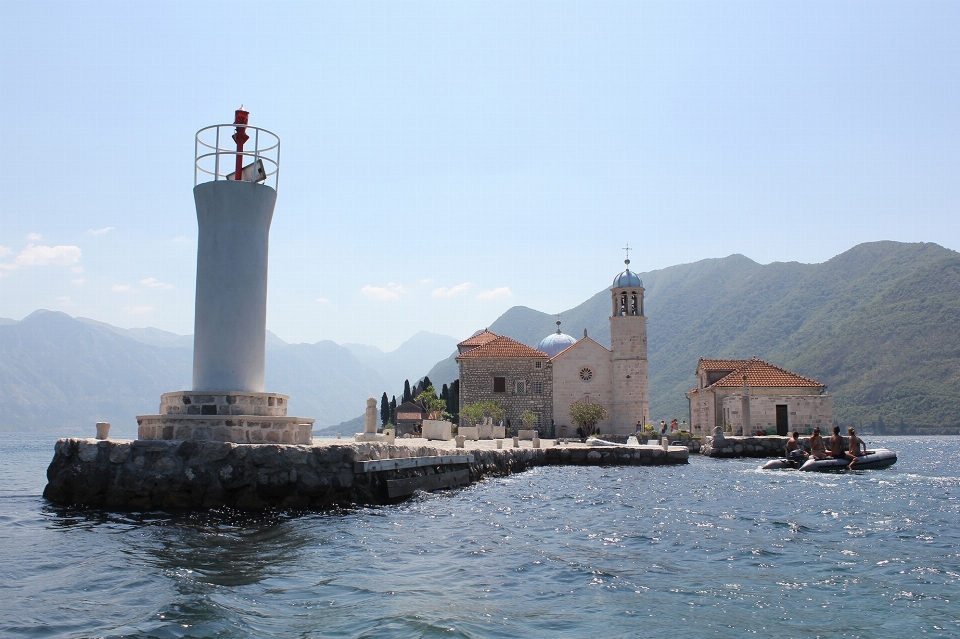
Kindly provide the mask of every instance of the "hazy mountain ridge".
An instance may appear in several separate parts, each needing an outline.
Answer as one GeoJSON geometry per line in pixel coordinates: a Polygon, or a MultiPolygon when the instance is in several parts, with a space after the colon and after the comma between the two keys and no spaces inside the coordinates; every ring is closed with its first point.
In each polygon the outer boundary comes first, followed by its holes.
{"type": "MultiPolygon", "coordinates": [[[[65,434],[90,432],[95,421],[111,421],[115,432],[130,435],[136,431],[135,415],[153,413],[158,409],[161,393],[189,388],[192,375],[192,336],[183,336],[157,329],[124,329],[86,318],[74,318],[63,313],[40,310],[21,320],[0,322],[0,429],[50,430],[65,434]]],[[[360,362],[350,350],[327,340],[312,344],[288,344],[268,330],[265,381],[266,389],[290,395],[290,414],[317,419],[317,428],[351,419],[364,410],[366,397],[378,397],[390,385],[376,370],[360,362]]]]}
{"type": "Polygon", "coordinates": [[[434,363],[456,347],[458,340],[449,336],[420,331],[404,342],[395,351],[385,352],[374,346],[355,344],[343,344],[343,347],[351,351],[358,361],[375,370],[386,380],[387,385],[378,392],[377,397],[386,390],[388,396],[402,393],[404,380],[408,380],[412,383],[422,378],[434,363]]]}
{"type": "MultiPolygon", "coordinates": [[[[960,426],[960,334],[960,254],[931,243],[874,242],[857,246],[821,264],[779,263],[760,265],[739,254],[640,274],[644,282],[650,368],[651,414],[653,418],[687,418],[687,402],[683,393],[695,384],[693,374],[698,357],[760,357],[826,383],[835,398],[835,415],[840,422],[872,424],[882,419],[888,428],[901,424],[935,429],[960,426]]],[[[585,326],[593,339],[609,347],[610,292],[606,288],[582,304],[561,314],[562,330],[579,339],[585,326]]],[[[523,307],[510,308],[489,329],[532,346],[555,329],[555,317],[523,307]]],[[[443,379],[441,372],[457,374],[452,357],[434,366],[430,379],[443,379]]]]}

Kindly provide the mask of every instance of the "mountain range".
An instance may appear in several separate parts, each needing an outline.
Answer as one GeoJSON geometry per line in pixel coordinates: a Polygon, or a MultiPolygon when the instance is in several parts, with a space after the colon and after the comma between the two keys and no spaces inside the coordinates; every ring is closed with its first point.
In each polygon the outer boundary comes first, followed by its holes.
{"type": "MultiPolygon", "coordinates": [[[[863,243],[821,264],[777,263],[761,265],[739,254],[641,273],[645,288],[652,419],[689,419],[684,392],[693,386],[697,358],[747,358],[756,356],[827,384],[835,400],[835,418],[842,424],[871,426],[886,432],[960,432],[960,264],[960,254],[936,244],[863,243]]],[[[119,435],[135,433],[135,415],[155,412],[162,392],[190,388],[193,338],[152,328],[124,329],[58,312],[39,310],[20,321],[0,318],[0,429],[52,430],[60,434],[89,433],[95,421],[110,421],[119,435]]],[[[289,344],[268,332],[265,388],[290,395],[290,414],[316,418],[316,432],[328,425],[347,434],[361,427],[365,398],[401,393],[403,380],[418,381],[426,370],[436,388],[458,377],[453,338],[421,332],[390,353],[362,344],[289,344]]],[[[585,329],[592,338],[609,347],[609,290],[604,288],[583,303],[562,313],[562,330],[579,339],[585,329]]],[[[532,347],[555,330],[555,316],[520,306],[511,308],[488,327],[532,347]]]]}
{"type": "MultiPolygon", "coordinates": [[[[48,430],[63,434],[90,432],[95,421],[111,421],[117,434],[132,434],[136,428],[135,415],[155,413],[162,393],[191,387],[193,338],[152,328],[123,329],[90,319],[72,317],[64,313],[39,310],[20,321],[0,318],[0,430],[48,430]]],[[[405,376],[417,380],[429,366],[456,345],[455,338],[420,332],[389,354],[363,345],[340,346],[330,340],[309,344],[289,344],[268,331],[265,378],[265,388],[290,395],[289,412],[293,415],[316,418],[317,431],[363,414],[366,397],[379,397],[384,390],[400,394],[405,376]]]]}
{"type": "MultiPolygon", "coordinates": [[[[695,385],[694,373],[698,358],[747,358],[756,356],[827,384],[834,398],[836,420],[845,425],[869,425],[886,432],[956,432],[960,427],[960,308],[960,254],[932,243],[902,243],[887,241],[861,244],[821,264],[777,263],[761,265],[740,254],[641,273],[644,282],[650,380],[651,417],[658,419],[689,419],[685,392],[695,385]]],[[[578,339],[585,328],[593,339],[609,347],[609,292],[606,288],[578,306],[561,313],[562,329],[578,339]]],[[[488,329],[533,347],[555,329],[556,317],[524,307],[513,307],[492,323],[488,329]]],[[[458,375],[453,353],[427,373],[435,384],[449,382],[458,375]]]]}

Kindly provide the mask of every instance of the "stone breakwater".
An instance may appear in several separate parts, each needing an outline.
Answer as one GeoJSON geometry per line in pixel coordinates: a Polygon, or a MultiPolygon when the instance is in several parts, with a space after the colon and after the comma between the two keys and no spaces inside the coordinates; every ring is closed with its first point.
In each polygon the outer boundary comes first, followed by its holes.
{"type": "MultiPolygon", "coordinates": [[[[737,458],[741,457],[760,458],[783,457],[788,437],[778,436],[733,436],[719,437],[711,436],[705,438],[700,451],[702,455],[717,458],[737,458]]],[[[800,438],[801,446],[809,451],[808,438],[800,438]]]]}
{"type": "Polygon", "coordinates": [[[188,509],[227,507],[250,510],[278,507],[312,509],[326,509],[340,506],[385,504],[398,500],[391,496],[390,485],[410,481],[443,487],[478,481],[487,476],[504,476],[542,465],[658,465],[687,463],[688,450],[678,447],[665,451],[659,447],[609,448],[561,447],[541,448],[466,449],[413,445],[393,445],[375,442],[314,445],[237,444],[228,442],[61,439],[56,443],[54,458],[48,469],[44,498],[58,504],[126,510],[188,509]],[[407,460],[407,466],[368,472],[359,467],[383,460],[407,460]],[[413,461],[441,458],[460,460],[468,455],[472,456],[471,462],[412,466],[413,461]],[[451,482],[451,477],[459,477],[463,481],[451,482]]]}

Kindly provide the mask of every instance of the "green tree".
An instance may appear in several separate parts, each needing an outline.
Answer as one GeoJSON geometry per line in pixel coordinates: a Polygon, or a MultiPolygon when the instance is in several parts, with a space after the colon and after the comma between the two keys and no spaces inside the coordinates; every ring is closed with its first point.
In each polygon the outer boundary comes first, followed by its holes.
{"type": "Polygon", "coordinates": [[[484,417],[491,417],[495,423],[499,421],[505,416],[505,411],[497,401],[487,400],[462,407],[458,413],[467,419],[467,424],[477,424],[481,422],[484,417]]]}
{"type": "Polygon", "coordinates": [[[597,424],[603,420],[609,418],[609,414],[603,406],[598,403],[577,402],[573,402],[570,406],[569,412],[571,419],[581,430],[584,438],[595,434],[597,424]]]}
{"type": "Polygon", "coordinates": [[[529,429],[533,428],[536,424],[538,420],[538,415],[531,410],[527,409],[522,412],[520,417],[521,423],[525,428],[529,429]]]}
{"type": "Polygon", "coordinates": [[[388,423],[390,419],[390,407],[386,392],[385,391],[382,395],[380,402],[380,414],[381,424],[384,425],[388,423]]]}
{"type": "Polygon", "coordinates": [[[446,403],[437,397],[434,387],[431,385],[418,394],[414,401],[427,413],[429,419],[433,419],[438,417],[442,417],[446,407],[446,403]]]}
{"type": "Polygon", "coordinates": [[[411,390],[409,380],[405,380],[404,384],[404,388],[402,398],[402,404],[412,400],[413,396],[411,390]]]}
{"type": "Polygon", "coordinates": [[[458,417],[460,412],[459,397],[459,378],[451,384],[448,402],[448,411],[455,416],[458,417]]]}
{"type": "Polygon", "coordinates": [[[397,401],[396,397],[392,396],[390,404],[390,424],[396,425],[397,401]]]}

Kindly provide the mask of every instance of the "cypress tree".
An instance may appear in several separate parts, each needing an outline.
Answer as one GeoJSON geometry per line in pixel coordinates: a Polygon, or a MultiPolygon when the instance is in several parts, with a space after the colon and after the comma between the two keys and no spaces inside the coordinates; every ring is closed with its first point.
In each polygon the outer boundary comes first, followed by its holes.
{"type": "Polygon", "coordinates": [[[404,403],[412,400],[412,395],[409,380],[405,380],[404,384],[404,388],[402,398],[402,403],[404,403]]]}
{"type": "Polygon", "coordinates": [[[390,404],[390,423],[396,426],[397,403],[397,399],[393,395],[390,404]]]}
{"type": "Polygon", "coordinates": [[[459,378],[452,383],[449,391],[448,411],[457,418],[459,417],[459,389],[460,391],[459,378]]]}
{"type": "Polygon", "coordinates": [[[424,376],[420,384],[420,391],[426,390],[428,387],[432,385],[432,383],[428,376],[424,376]]]}
{"type": "Polygon", "coordinates": [[[382,395],[380,402],[380,414],[381,424],[384,425],[389,422],[390,414],[390,410],[389,401],[385,392],[382,395]]]}

